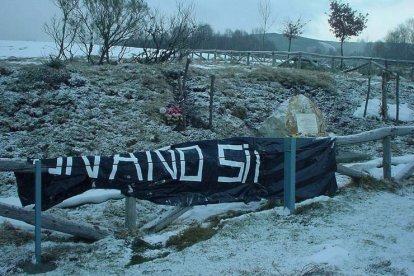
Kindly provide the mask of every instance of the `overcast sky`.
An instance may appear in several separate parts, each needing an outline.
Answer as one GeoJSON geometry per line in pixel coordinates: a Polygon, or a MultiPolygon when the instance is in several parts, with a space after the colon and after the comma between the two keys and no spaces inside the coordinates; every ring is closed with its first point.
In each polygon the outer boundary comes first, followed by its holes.
{"type": "MultiPolygon", "coordinates": [[[[48,40],[42,29],[43,24],[58,12],[50,0],[0,0],[0,40],[28,40],[41,41],[48,40]]],[[[214,30],[223,32],[227,29],[241,29],[249,32],[260,26],[260,17],[258,11],[258,0],[181,0],[185,2],[194,2],[197,22],[210,24],[214,30]]],[[[330,32],[326,14],[329,9],[329,0],[270,0],[272,8],[272,17],[275,22],[269,32],[281,32],[283,23],[287,18],[296,19],[300,16],[304,21],[309,21],[302,36],[324,40],[337,40],[330,32]]],[[[344,0],[361,13],[369,13],[367,28],[359,37],[365,40],[372,41],[383,39],[389,30],[394,28],[400,23],[404,22],[407,18],[414,17],[414,0],[344,0]]],[[[168,14],[175,10],[176,0],[146,0],[150,6],[159,8],[159,10],[168,14]]]]}

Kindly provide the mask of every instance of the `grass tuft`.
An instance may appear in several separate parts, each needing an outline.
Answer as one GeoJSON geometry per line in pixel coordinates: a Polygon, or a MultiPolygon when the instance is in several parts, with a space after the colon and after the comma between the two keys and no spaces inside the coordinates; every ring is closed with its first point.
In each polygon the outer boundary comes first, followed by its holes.
{"type": "Polygon", "coordinates": [[[185,230],[179,234],[171,237],[167,241],[166,245],[175,247],[178,251],[182,251],[182,250],[199,242],[207,240],[214,236],[217,232],[217,229],[215,229],[211,226],[207,227],[203,227],[200,225],[196,225],[185,230]]]}
{"type": "Polygon", "coordinates": [[[4,245],[13,244],[17,246],[19,246],[27,243],[34,240],[34,236],[32,233],[16,228],[10,223],[6,221],[1,224],[0,229],[0,245],[4,245]]]}
{"type": "Polygon", "coordinates": [[[331,93],[336,93],[335,83],[333,78],[331,77],[329,73],[316,71],[296,69],[263,67],[258,67],[260,68],[255,69],[247,75],[247,78],[258,81],[263,81],[278,82],[287,88],[290,88],[298,86],[308,86],[314,89],[322,89],[331,93]]]}
{"type": "Polygon", "coordinates": [[[364,177],[357,180],[353,180],[349,187],[354,187],[361,188],[368,191],[384,191],[395,192],[403,187],[402,186],[402,185],[392,181],[386,180],[379,180],[372,177],[364,177]]]}

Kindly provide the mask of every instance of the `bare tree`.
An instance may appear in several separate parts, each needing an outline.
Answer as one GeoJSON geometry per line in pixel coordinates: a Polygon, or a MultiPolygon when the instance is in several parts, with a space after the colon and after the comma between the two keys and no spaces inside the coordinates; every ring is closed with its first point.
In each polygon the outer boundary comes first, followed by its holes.
{"type": "Polygon", "coordinates": [[[103,63],[105,59],[109,63],[110,56],[109,52],[112,47],[116,45],[121,45],[136,35],[140,28],[142,28],[144,18],[148,10],[148,7],[144,0],[84,0],[85,7],[102,44],[99,64],[103,63]]]}
{"type": "Polygon", "coordinates": [[[265,42],[265,38],[266,34],[272,26],[274,24],[274,20],[271,19],[271,4],[270,0],[260,0],[258,5],[258,9],[261,22],[261,26],[260,26],[262,34],[262,48],[264,48],[265,42]]]}
{"type": "MultiPolygon", "coordinates": [[[[330,5],[330,12],[328,21],[330,25],[331,30],[340,41],[341,45],[341,56],[343,56],[343,45],[346,39],[350,38],[350,37],[359,35],[366,27],[368,13],[364,15],[360,13],[356,14],[357,12],[350,7],[348,3],[342,3],[336,0],[331,0],[330,5]]],[[[341,67],[343,67],[343,62],[341,59],[341,67]]]]}
{"type": "Polygon", "coordinates": [[[93,63],[92,55],[93,49],[97,41],[97,34],[96,36],[97,31],[92,20],[90,15],[83,7],[79,7],[77,11],[76,15],[79,25],[77,35],[77,41],[80,46],[80,50],[85,54],[88,62],[93,63]]]}
{"type": "Polygon", "coordinates": [[[303,33],[303,29],[304,27],[307,23],[302,21],[301,18],[300,18],[295,21],[291,20],[292,19],[287,19],[284,24],[284,28],[282,32],[285,37],[289,40],[288,52],[292,51],[291,50],[291,44],[292,40],[296,39],[303,33]]]}
{"type": "Polygon", "coordinates": [[[56,17],[58,16],[53,16],[50,22],[44,25],[44,31],[52,38],[56,45],[58,52],[56,59],[67,58],[66,53],[67,50],[72,48],[76,35],[78,25],[74,17],[75,12],[79,4],[79,0],[53,0],[53,2],[59,9],[61,13],[61,18],[56,17]]]}
{"type": "Polygon", "coordinates": [[[167,61],[178,54],[179,59],[184,56],[182,52],[188,49],[191,37],[195,34],[197,29],[194,18],[194,5],[192,4],[185,6],[182,2],[178,2],[175,15],[168,17],[164,16],[156,9],[152,10],[149,15],[146,28],[144,34],[144,44],[142,57],[139,61],[146,63],[155,63],[167,61]]]}

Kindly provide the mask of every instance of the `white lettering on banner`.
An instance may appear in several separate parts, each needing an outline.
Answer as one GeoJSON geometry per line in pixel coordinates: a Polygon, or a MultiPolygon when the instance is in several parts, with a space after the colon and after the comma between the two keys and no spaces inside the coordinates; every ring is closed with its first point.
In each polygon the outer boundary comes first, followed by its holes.
{"type": "Polygon", "coordinates": [[[243,145],[244,150],[245,148],[246,161],[244,169],[244,174],[242,183],[246,183],[246,182],[250,168],[250,163],[251,159],[249,150],[249,146],[250,145],[247,144],[243,145]]]}
{"type": "Polygon", "coordinates": [[[64,158],[61,157],[57,158],[57,161],[56,168],[50,168],[48,169],[48,173],[54,175],[61,175],[62,173],[63,159],[64,158]]]}
{"type": "Polygon", "coordinates": [[[151,153],[148,151],[146,151],[146,153],[148,164],[148,181],[153,181],[153,165],[151,153]]]}
{"type": "Polygon", "coordinates": [[[237,177],[227,177],[219,176],[218,178],[218,182],[227,182],[225,183],[234,182],[241,182],[244,170],[244,167],[245,163],[231,160],[226,160],[224,150],[243,151],[243,146],[241,145],[222,145],[218,144],[218,150],[219,164],[225,166],[233,167],[235,168],[239,168],[239,172],[237,177]]]}
{"type": "Polygon", "coordinates": [[[260,156],[259,154],[255,149],[254,153],[256,157],[256,163],[255,172],[254,183],[258,183],[258,180],[260,168],[260,156]]]}
{"type": "Polygon", "coordinates": [[[100,161],[100,156],[94,156],[94,160],[93,169],[92,166],[90,164],[89,160],[86,156],[82,156],[83,162],[84,160],[86,170],[89,177],[90,178],[98,179],[98,176],[100,161]]]}
{"type": "MultiPolygon", "coordinates": [[[[203,182],[204,156],[199,144],[187,147],[172,149],[159,149],[154,151],[146,151],[147,171],[147,181],[154,181],[154,173],[159,174],[159,171],[154,172],[153,152],[154,152],[165,168],[173,180],[199,182],[203,182]],[[180,173],[178,176],[177,162],[175,149],[179,155],[180,167],[180,173]],[[168,151],[171,156],[171,162],[167,162],[165,158],[168,151]],[[189,171],[194,171],[193,175],[189,175],[189,171]]],[[[250,173],[253,173],[253,166],[255,167],[253,179],[254,183],[258,183],[259,174],[261,161],[259,153],[255,150],[249,148],[249,144],[232,145],[222,144],[217,144],[218,150],[219,165],[238,169],[235,176],[218,176],[218,182],[230,183],[237,182],[246,183],[250,173]],[[226,159],[235,154],[234,151],[240,151],[235,156],[241,156],[245,160],[237,161],[226,159]]],[[[109,180],[114,180],[117,173],[120,162],[132,162],[135,167],[138,181],[144,181],[143,172],[139,162],[144,160],[138,160],[137,156],[130,152],[128,157],[121,157],[118,153],[113,156],[112,170],[109,176],[109,180]]],[[[66,158],[60,157],[56,159],[56,167],[48,169],[49,174],[54,175],[71,175],[73,171],[73,167],[74,157],[68,157],[66,158]]],[[[88,177],[92,179],[97,179],[99,173],[101,160],[101,156],[86,157],[88,156],[81,156],[85,166],[88,177]]],[[[154,167],[159,170],[161,167],[154,167]]]]}
{"type": "Polygon", "coordinates": [[[66,175],[71,175],[72,171],[73,159],[72,157],[68,157],[67,160],[67,164],[65,172],[66,175]]]}
{"type": "Polygon", "coordinates": [[[203,161],[203,155],[201,149],[196,145],[197,146],[193,146],[182,148],[177,148],[175,149],[179,152],[180,158],[180,164],[181,168],[180,175],[180,179],[178,180],[185,181],[189,181],[200,182],[202,181],[203,161]],[[198,170],[197,175],[189,176],[191,175],[185,175],[185,172],[186,164],[184,151],[189,151],[191,150],[196,150],[198,154],[199,159],[198,160],[198,170]]]}
{"type": "Polygon", "coordinates": [[[133,153],[129,153],[130,157],[122,157],[118,154],[114,155],[114,161],[111,173],[109,177],[109,180],[113,180],[117,171],[119,162],[133,162],[135,166],[137,173],[138,179],[141,181],[143,181],[142,171],[140,166],[136,157],[133,153]]]}
{"type": "Polygon", "coordinates": [[[177,178],[177,172],[176,159],[175,154],[173,150],[168,150],[169,153],[170,151],[171,156],[172,164],[171,168],[168,164],[165,160],[165,159],[162,155],[159,150],[155,150],[155,152],[162,163],[171,176],[173,180],[176,180],[177,178]]]}

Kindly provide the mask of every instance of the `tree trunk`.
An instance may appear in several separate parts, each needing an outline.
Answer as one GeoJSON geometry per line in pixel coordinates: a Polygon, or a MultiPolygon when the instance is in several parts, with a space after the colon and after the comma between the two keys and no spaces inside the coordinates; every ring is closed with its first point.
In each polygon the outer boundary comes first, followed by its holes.
{"type": "Polygon", "coordinates": [[[103,61],[105,57],[105,50],[103,47],[101,50],[101,55],[99,60],[99,64],[102,65],[103,63],[103,61]]]}
{"type": "Polygon", "coordinates": [[[341,39],[341,71],[344,67],[343,60],[343,47],[344,41],[345,40],[341,39]]]}
{"type": "MultiPolygon", "coordinates": [[[[292,51],[291,50],[291,42],[292,38],[289,38],[289,41],[288,52],[292,51]]],[[[289,59],[289,55],[288,53],[288,57],[289,59]]]]}
{"type": "Polygon", "coordinates": [[[59,52],[57,59],[59,59],[63,57],[65,57],[64,48],[64,42],[66,34],[66,30],[67,18],[64,18],[63,22],[62,31],[62,35],[59,47],[60,47],[59,52]]]}

